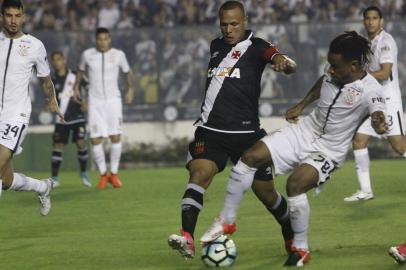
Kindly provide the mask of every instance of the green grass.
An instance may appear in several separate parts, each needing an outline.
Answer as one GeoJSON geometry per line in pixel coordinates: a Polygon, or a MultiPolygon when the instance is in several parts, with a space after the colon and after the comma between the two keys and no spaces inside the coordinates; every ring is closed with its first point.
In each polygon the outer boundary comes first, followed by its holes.
{"type": "MultiPolygon", "coordinates": [[[[48,217],[39,216],[37,201],[33,193],[22,193],[4,192],[0,201],[0,269],[169,269],[206,269],[199,260],[200,248],[196,259],[186,262],[166,245],[168,235],[178,232],[180,221],[180,200],[186,184],[187,173],[183,168],[122,170],[123,188],[101,190],[83,188],[76,172],[61,173],[62,185],[53,192],[53,209],[48,217]]],[[[342,169],[337,171],[318,197],[309,194],[311,209],[311,220],[309,238],[313,257],[306,269],[335,270],[350,269],[387,270],[399,268],[386,253],[389,246],[405,240],[406,208],[405,161],[401,160],[372,161],[372,171],[375,200],[351,204],[342,202],[344,197],[355,191],[357,185],[353,163],[349,162],[342,169]]],[[[239,231],[233,236],[239,252],[236,264],[232,269],[286,269],[281,266],[286,258],[278,225],[250,192],[243,201],[238,220],[239,231]]],[[[222,205],[226,180],[229,170],[219,175],[205,195],[205,206],[200,216],[196,236],[200,236],[218,214],[222,205]]],[[[278,177],[275,181],[280,191],[284,193],[285,177],[278,177]]],[[[96,184],[96,174],[91,174],[92,181],[96,184]]],[[[46,172],[33,176],[46,177],[46,172]]]]}

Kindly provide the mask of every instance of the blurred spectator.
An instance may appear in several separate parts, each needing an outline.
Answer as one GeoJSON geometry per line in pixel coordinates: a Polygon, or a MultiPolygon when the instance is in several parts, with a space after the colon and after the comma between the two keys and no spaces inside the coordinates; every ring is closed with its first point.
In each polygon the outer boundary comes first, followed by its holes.
{"type": "Polygon", "coordinates": [[[120,18],[120,11],[118,7],[114,2],[113,0],[104,0],[102,8],[99,10],[98,17],[98,27],[104,27],[108,29],[114,29],[116,25],[120,18]]]}

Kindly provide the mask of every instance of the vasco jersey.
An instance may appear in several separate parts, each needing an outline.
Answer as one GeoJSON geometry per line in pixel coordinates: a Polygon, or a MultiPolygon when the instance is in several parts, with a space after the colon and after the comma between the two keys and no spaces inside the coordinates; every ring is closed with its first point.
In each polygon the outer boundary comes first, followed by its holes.
{"type": "Polygon", "coordinates": [[[120,98],[121,96],[118,84],[119,78],[119,72],[120,70],[125,73],[129,72],[130,68],[124,52],[118,49],[112,48],[105,52],[100,52],[95,48],[91,48],[84,51],[82,54],[79,66],[79,70],[83,71],[87,71],[89,82],[89,99],[101,99],[120,98]]]}
{"type": "Polygon", "coordinates": [[[300,122],[301,129],[305,136],[311,144],[316,144],[318,149],[320,149],[337,163],[340,164],[345,160],[345,156],[351,144],[352,139],[357,129],[368,116],[376,111],[381,111],[385,112],[385,101],[381,94],[381,86],[373,76],[368,73],[361,79],[340,87],[331,82],[330,76],[326,74],[323,80],[320,97],[316,106],[313,111],[300,122]]]}
{"type": "Polygon", "coordinates": [[[386,99],[386,103],[402,103],[401,94],[399,84],[397,59],[398,49],[395,41],[391,35],[383,30],[371,41],[371,48],[373,53],[370,58],[370,62],[368,65],[368,70],[372,72],[377,71],[381,69],[380,65],[386,63],[392,63],[392,71],[389,79],[384,81],[379,82],[384,86],[383,91],[383,95],[386,99]]]}
{"type": "Polygon", "coordinates": [[[49,75],[50,71],[45,48],[42,42],[33,36],[25,34],[16,39],[9,39],[1,31],[0,36],[0,121],[16,121],[28,124],[31,112],[31,102],[29,94],[29,83],[32,74],[35,70],[38,77],[45,77],[49,75]]]}
{"type": "Polygon", "coordinates": [[[205,128],[221,132],[232,133],[249,133],[259,130],[260,125],[258,115],[258,102],[261,90],[260,85],[262,74],[267,63],[269,63],[275,55],[279,53],[277,49],[271,44],[259,38],[254,37],[252,31],[247,31],[244,40],[233,46],[225,43],[221,37],[213,40],[210,47],[211,58],[209,63],[207,76],[205,97],[201,109],[201,117],[195,122],[195,126],[201,126],[205,128]]]}
{"type": "MultiPolygon", "coordinates": [[[[85,122],[85,118],[84,114],[81,109],[81,105],[73,100],[72,95],[73,97],[73,87],[75,82],[76,76],[73,72],[69,70],[66,75],[60,76],[57,73],[53,74],[52,78],[55,88],[57,100],[61,111],[64,116],[65,122],[62,123],[58,116],[57,121],[58,124],[72,124],[80,122],[85,122]]],[[[80,86],[84,88],[84,85],[80,86]]],[[[81,81],[84,82],[84,80],[81,81]]]]}

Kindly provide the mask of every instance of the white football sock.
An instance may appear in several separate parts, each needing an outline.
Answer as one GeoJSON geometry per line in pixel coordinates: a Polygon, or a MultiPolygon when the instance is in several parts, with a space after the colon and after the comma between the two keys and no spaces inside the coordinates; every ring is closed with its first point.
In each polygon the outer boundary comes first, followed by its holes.
{"type": "Polygon", "coordinates": [[[122,143],[120,142],[116,143],[112,143],[111,145],[110,154],[110,163],[111,173],[116,174],[117,174],[119,167],[120,160],[121,156],[122,148],[122,143]]]}
{"type": "Polygon", "coordinates": [[[102,142],[101,144],[95,145],[94,144],[92,148],[93,156],[94,160],[98,168],[100,175],[101,175],[105,174],[107,170],[106,166],[105,155],[104,150],[102,142]]]}
{"type": "Polygon", "coordinates": [[[308,202],[307,196],[305,193],[300,195],[292,197],[288,197],[288,206],[292,229],[294,231],[294,235],[293,246],[297,248],[308,250],[308,245],[307,236],[309,223],[310,213],[310,206],[308,202]]]}
{"type": "Polygon", "coordinates": [[[1,198],[2,190],[2,179],[0,179],[0,196],[1,198]]]}
{"type": "Polygon", "coordinates": [[[13,176],[13,180],[12,184],[9,189],[9,190],[18,191],[34,191],[38,193],[45,193],[48,187],[46,181],[43,181],[29,177],[28,177],[23,174],[18,173],[14,173],[13,176]]]}
{"type": "Polygon", "coordinates": [[[404,153],[403,154],[402,156],[406,158],[406,152],[404,153]]]}
{"type": "Polygon", "coordinates": [[[370,176],[369,170],[370,162],[368,151],[368,148],[366,148],[362,149],[354,150],[354,154],[356,170],[357,176],[361,191],[365,192],[366,193],[370,193],[372,192],[370,176]]]}
{"type": "Polygon", "coordinates": [[[240,159],[232,169],[228,181],[225,200],[224,207],[219,217],[224,220],[230,224],[236,221],[236,214],[244,194],[251,186],[254,178],[254,175],[257,170],[256,168],[252,168],[243,163],[240,159]]]}

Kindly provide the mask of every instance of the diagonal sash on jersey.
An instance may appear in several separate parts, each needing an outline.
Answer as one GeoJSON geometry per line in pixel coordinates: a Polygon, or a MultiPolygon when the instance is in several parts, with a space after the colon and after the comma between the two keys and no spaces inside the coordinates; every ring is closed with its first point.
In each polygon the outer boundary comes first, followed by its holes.
{"type": "MultiPolygon", "coordinates": [[[[69,70],[65,80],[63,89],[59,95],[60,105],[60,109],[62,114],[65,115],[69,102],[73,94],[73,87],[75,82],[76,76],[76,75],[69,70]]],[[[57,123],[61,123],[60,119],[58,117],[57,119],[57,123]]]]}

